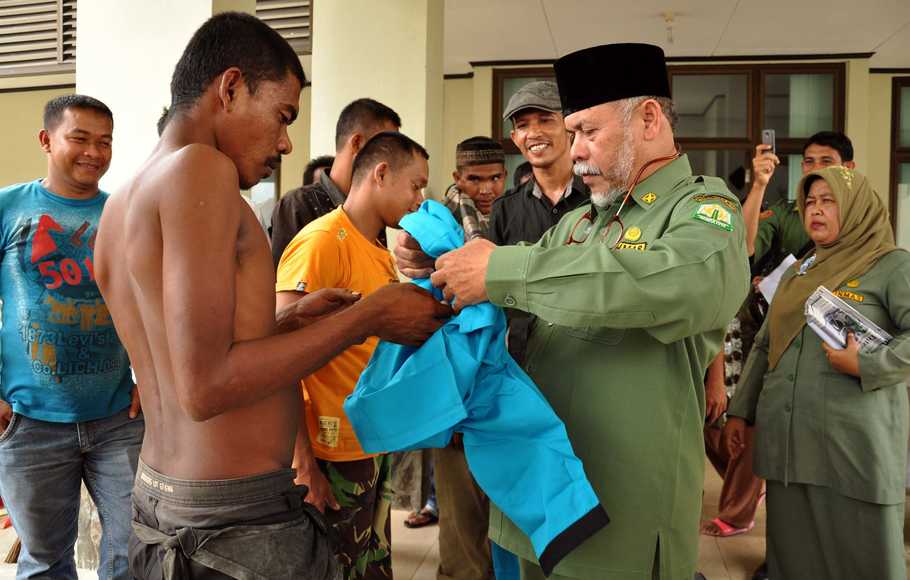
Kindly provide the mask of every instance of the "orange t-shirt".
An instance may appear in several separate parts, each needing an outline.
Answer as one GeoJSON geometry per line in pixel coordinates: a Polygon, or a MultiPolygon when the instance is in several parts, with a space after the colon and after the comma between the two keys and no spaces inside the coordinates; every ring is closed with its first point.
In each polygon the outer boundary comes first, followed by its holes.
{"type": "MultiPolygon", "coordinates": [[[[312,292],[324,288],[345,288],[365,296],[386,285],[398,281],[390,252],[385,248],[365,238],[352,224],[341,207],[312,222],[297,234],[284,251],[278,267],[276,291],[312,292]]],[[[364,452],[343,409],[344,399],[352,393],[378,342],[377,337],[371,337],[362,344],[352,346],[301,382],[306,406],[306,419],[311,444],[316,458],[332,461],[351,461],[373,456],[364,452]]]]}

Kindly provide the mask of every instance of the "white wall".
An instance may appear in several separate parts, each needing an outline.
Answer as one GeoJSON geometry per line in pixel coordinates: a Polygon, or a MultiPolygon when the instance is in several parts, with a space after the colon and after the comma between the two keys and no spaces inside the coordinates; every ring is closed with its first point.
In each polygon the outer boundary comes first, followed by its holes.
{"type": "Polygon", "coordinates": [[[255,8],[255,2],[250,0],[93,0],[79,3],[76,84],[76,90],[100,99],[112,109],[115,118],[114,155],[111,167],[101,183],[103,190],[114,191],[142,165],[157,141],[156,123],[164,106],[170,103],[169,83],[175,65],[188,41],[197,28],[214,13],[222,9],[255,8]]]}
{"type": "Polygon", "coordinates": [[[446,79],[444,83],[444,135],[442,152],[438,159],[431,160],[431,165],[435,164],[439,169],[442,184],[440,188],[441,192],[452,182],[452,173],[455,169],[455,149],[458,143],[470,137],[479,134],[486,135],[490,132],[476,133],[473,122],[475,104],[474,99],[474,86],[472,78],[459,78],[457,79],[446,79]]]}
{"type": "Polygon", "coordinates": [[[437,0],[347,0],[343,2],[323,2],[314,9],[312,71],[310,153],[312,157],[334,153],[335,124],[342,108],[356,98],[371,97],[393,108],[401,116],[403,132],[424,145],[431,155],[431,189],[438,188],[441,175],[435,160],[441,158],[443,135],[443,76],[442,67],[443,3],[437,0]]]}

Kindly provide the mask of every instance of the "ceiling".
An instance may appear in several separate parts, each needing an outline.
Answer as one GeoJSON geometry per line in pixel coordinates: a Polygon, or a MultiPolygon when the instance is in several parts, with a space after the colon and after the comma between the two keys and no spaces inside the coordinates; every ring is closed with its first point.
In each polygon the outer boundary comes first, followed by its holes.
{"type": "Polygon", "coordinates": [[[869,66],[877,68],[910,67],[910,0],[869,0],[859,3],[852,0],[757,0],[640,0],[620,2],[616,0],[445,0],[445,73],[450,74],[470,72],[470,62],[487,61],[554,59],[575,50],[598,44],[630,41],[654,43],[663,47],[669,57],[708,57],[874,53],[869,66]],[[667,30],[666,15],[672,14],[672,33],[667,30]]]}

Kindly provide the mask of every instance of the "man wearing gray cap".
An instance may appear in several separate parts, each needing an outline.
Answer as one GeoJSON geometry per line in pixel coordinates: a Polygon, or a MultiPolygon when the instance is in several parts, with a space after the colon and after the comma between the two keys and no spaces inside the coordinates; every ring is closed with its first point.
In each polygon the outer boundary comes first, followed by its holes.
{"type": "MultiPolygon", "coordinates": [[[[573,175],[569,133],[565,130],[557,84],[552,81],[533,81],[521,87],[510,99],[503,115],[503,120],[512,122],[511,140],[532,166],[532,178],[522,186],[512,189],[494,203],[487,238],[497,245],[513,245],[521,242],[534,243],[566,214],[589,201],[589,191],[581,177],[573,175]]],[[[517,310],[507,309],[509,324],[509,351],[519,364],[523,362],[530,329],[535,319],[533,315],[517,310]]]]}
{"type": "MultiPolygon", "coordinates": [[[[724,329],[745,297],[750,279],[741,207],[720,178],[693,175],[688,160],[674,147],[672,103],[664,55],[659,47],[642,44],[611,44],[587,49],[562,57],[555,65],[566,128],[574,133],[572,152],[576,170],[592,188],[592,203],[569,213],[534,246],[498,246],[479,239],[438,258],[432,280],[458,308],[486,300],[538,316],[529,340],[525,368],[565,424],[574,449],[612,522],[559,561],[550,577],[608,580],[687,580],[693,577],[699,546],[698,530],[704,472],[703,428],[705,409],[703,378],[709,364],[720,349],[724,329]]],[[[521,557],[522,580],[543,580],[547,562],[537,562],[527,537],[497,509],[491,509],[491,539],[521,557]]]]}

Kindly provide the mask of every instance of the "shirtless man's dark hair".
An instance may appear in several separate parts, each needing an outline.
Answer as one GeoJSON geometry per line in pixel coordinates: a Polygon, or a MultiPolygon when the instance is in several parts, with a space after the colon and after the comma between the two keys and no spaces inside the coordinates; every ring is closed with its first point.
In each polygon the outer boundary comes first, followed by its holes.
{"type": "Polygon", "coordinates": [[[236,67],[243,75],[250,94],[254,95],[261,81],[279,81],[290,75],[296,78],[302,87],[306,82],[305,74],[296,53],[276,31],[249,14],[234,12],[226,12],[210,19],[194,34],[177,64],[171,82],[171,111],[177,112],[193,105],[202,96],[213,80],[230,67],[236,67]]]}
{"type": "Polygon", "coordinates": [[[418,345],[441,325],[451,310],[409,284],[391,284],[362,300],[344,289],[313,292],[275,315],[275,274],[267,239],[239,192],[271,174],[279,159],[293,149],[286,128],[296,118],[303,77],[298,64],[282,64],[293,51],[268,26],[251,16],[228,13],[212,17],[194,36],[175,69],[171,113],[159,143],[134,177],[106,204],[95,247],[96,277],[140,383],[146,428],[134,496],[136,541],[131,550],[132,573],[138,578],[223,578],[251,570],[263,577],[332,578],[332,557],[315,514],[302,501],[307,488],[294,486],[290,467],[298,422],[298,381],[350,346],[371,337],[418,345]],[[196,550],[187,552],[174,539],[191,532],[196,550]],[[233,60],[222,55],[235,50],[254,55],[233,60]],[[263,557],[265,542],[276,548],[263,557]]]}

